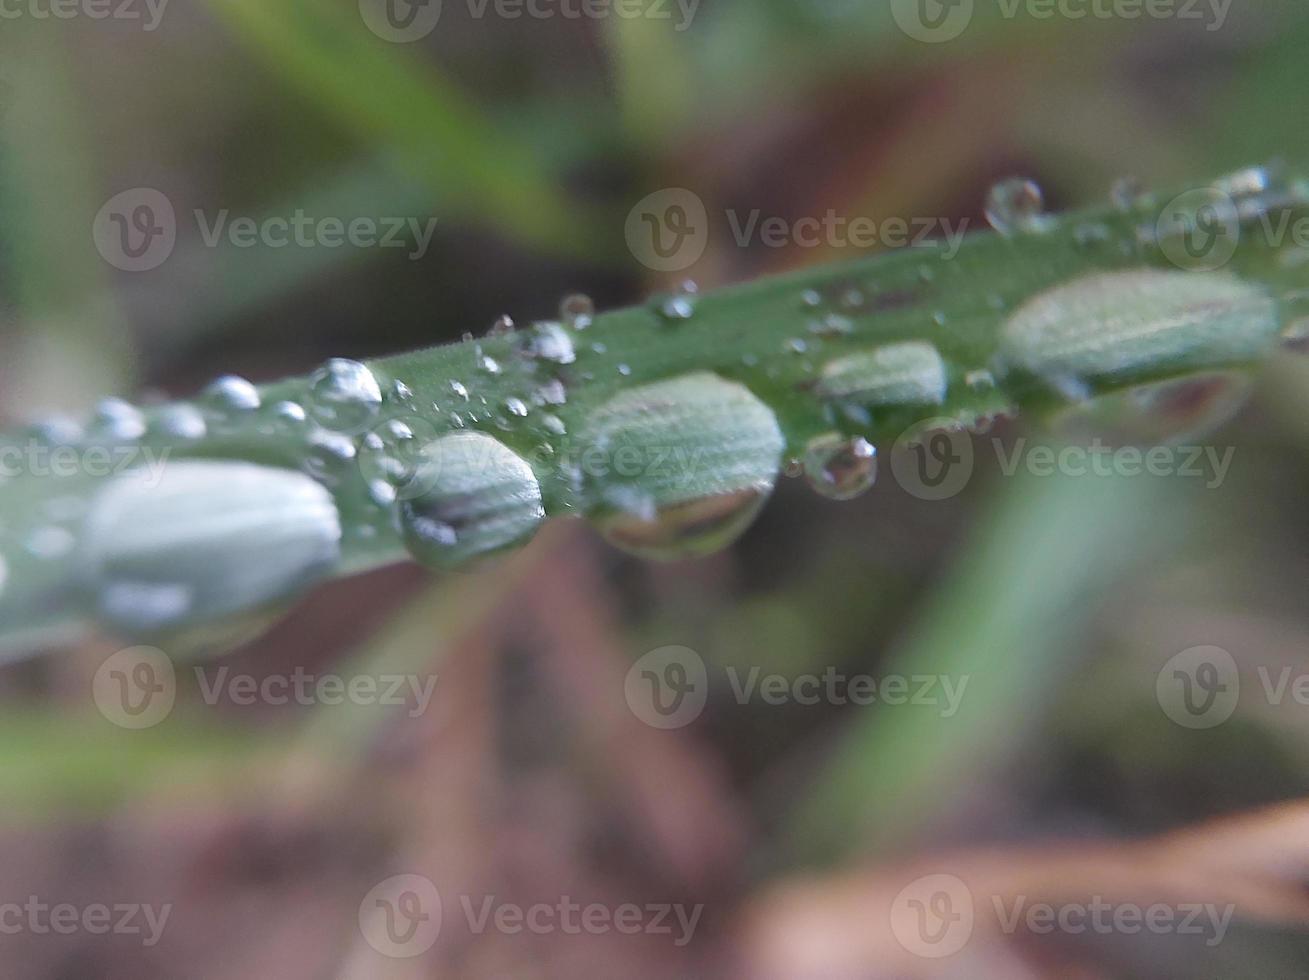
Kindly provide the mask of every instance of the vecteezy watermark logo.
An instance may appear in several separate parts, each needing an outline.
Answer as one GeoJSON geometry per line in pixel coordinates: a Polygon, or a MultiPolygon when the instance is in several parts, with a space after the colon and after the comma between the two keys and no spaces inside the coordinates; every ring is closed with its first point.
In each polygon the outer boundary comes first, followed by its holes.
{"type": "MultiPolygon", "coordinates": [[[[325,248],[406,249],[408,260],[421,260],[429,251],[439,220],[435,218],[357,216],[350,218],[308,215],[302,208],[287,216],[233,216],[228,208],[209,213],[197,208],[192,212],[201,242],[208,248],[229,247],[237,249],[263,248],[272,250],[325,248]]],[[[143,187],[118,194],[99,211],[92,232],[98,249],[107,262],[124,271],[143,272],[157,268],[169,258],[175,248],[178,232],[178,219],[171,201],[161,192],[143,187]]]]}
{"type": "Polygon", "coordinates": [[[154,947],[160,940],[173,908],[172,902],[158,906],[136,903],[91,903],[81,906],[70,903],[50,903],[37,896],[29,896],[25,901],[0,903],[0,935],[73,935],[78,934],[128,936],[139,936],[144,947],[154,947]]]}
{"type": "Polygon", "coordinates": [[[1203,936],[1206,946],[1212,947],[1222,943],[1236,910],[1233,904],[1221,906],[1211,903],[1155,903],[1148,906],[1130,902],[1110,902],[1100,895],[1092,896],[1089,902],[1031,902],[1027,896],[1018,895],[1007,901],[1003,896],[992,896],[992,903],[1001,932],[1012,935],[1022,931],[1035,935],[1135,935],[1143,933],[1157,935],[1203,936]]]}
{"type": "Polygon", "coordinates": [[[414,43],[431,34],[439,23],[443,9],[443,0],[359,0],[359,10],[365,25],[381,39],[394,43],[414,43]]]}
{"type": "Polygon", "coordinates": [[[154,647],[138,646],[119,651],[107,658],[94,675],[92,687],[93,700],[104,717],[114,724],[126,729],[137,730],[153,727],[167,718],[174,706],[177,686],[175,669],[169,657],[162,651],[154,647]]]}
{"type": "Polygon", "coordinates": [[[711,217],[702,198],[685,188],[670,188],[648,195],[629,212],[624,233],[634,258],[657,272],[684,272],[702,257],[716,228],[739,249],[766,248],[895,249],[945,244],[941,258],[953,259],[962,244],[969,223],[967,219],[957,221],[935,217],[888,217],[880,220],[868,215],[845,216],[830,208],[822,214],[793,217],[766,214],[759,208],[744,211],[730,208],[711,217]]]}
{"type": "Polygon", "coordinates": [[[42,20],[68,20],[77,19],[129,21],[141,22],[144,32],[153,32],[159,27],[169,0],[0,0],[0,21],[21,19],[42,20]]]}
{"type": "Polygon", "coordinates": [[[639,719],[657,729],[678,729],[692,723],[703,712],[711,685],[728,694],[739,705],[761,704],[767,706],[800,705],[913,706],[933,710],[946,720],[958,714],[970,679],[968,675],[950,676],[934,674],[890,674],[883,676],[847,672],[832,665],[820,672],[801,673],[793,676],[765,672],[757,665],[744,670],[732,665],[722,669],[723,679],[715,673],[712,681],[705,660],[689,647],[673,646],[652,651],[635,662],[625,678],[624,695],[631,710],[639,719]]]}
{"type": "MultiPolygon", "coordinates": [[[[1064,20],[1068,22],[1121,20],[1134,22],[1145,19],[1158,20],[1203,21],[1206,31],[1219,31],[1226,24],[1233,0],[981,0],[990,12],[1005,20],[1014,20],[1021,16],[1038,21],[1064,20]]],[[[942,43],[958,39],[972,23],[978,6],[977,0],[891,0],[892,15],[900,29],[912,39],[928,43],[942,43]]]]}
{"type": "Polygon", "coordinates": [[[1170,200],[1160,213],[1154,232],[1157,241],[1166,258],[1179,268],[1188,271],[1214,271],[1227,265],[1236,253],[1241,238],[1241,218],[1237,204],[1231,196],[1218,187],[1190,190],[1170,200]]]}
{"type": "Polygon", "coordinates": [[[928,874],[913,881],[898,893],[891,905],[891,928],[894,936],[904,949],[914,955],[929,959],[945,958],[959,952],[967,944],[973,933],[975,918],[973,897],[967,885],[953,874],[928,874]]]}
{"type": "Polygon", "coordinates": [[[957,495],[966,487],[972,476],[975,460],[972,438],[954,420],[932,419],[910,428],[893,444],[890,459],[892,472],[901,487],[917,498],[930,501],[944,500],[957,495]]]}
{"type": "Polygon", "coordinates": [[[176,244],[177,222],[172,202],[162,192],[151,188],[136,188],[119,193],[104,204],[93,222],[93,240],[102,257],[117,269],[130,272],[150,271],[162,265],[171,255],[176,244]]]}
{"type": "Polygon", "coordinates": [[[418,874],[403,874],[389,878],[372,888],[360,903],[358,917],[360,930],[367,943],[375,950],[385,956],[403,959],[419,956],[431,948],[439,937],[442,921],[442,902],[440,894],[433,882],[418,874]]]}
{"type": "Polygon", "coordinates": [[[1167,717],[1180,726],[1196,730],[1213,728],[1226,722],[1236,710],[1240,696],[1240,678],[1236,661],[1228,651],[1216,646],[1197,646],[1182,651],[1168,660],[1156,677],[1156,698],[1167,717]]]}
{"type": "Polygon", "coordinates": [[[302,707],[351,705],[356,706],[408,707],[409,717],[418,717],[426,711],[431,702],[438,679],[436,675],[381,674],[377,675],[362,674],[347,678],[334,673],[314,674],[298,667],[288,674],[273,674],[258,678],[250,674],[232,673],[226,665],[210,673],[201,667],[194,668],[203,703],[212,707],[224,701],[236,706],[268,705],[277,707],[295,704],[302,707]]]}
{"type": "Polygon", "coordinates": [[[927,43],[944,43],[958,38],[970,25],[974,14],[975,0],[891,0],[891,12],[898,26],[910,38],[927,43]]]}
{"type": "Polygon", "coordinates": [[[625,236],[630,251],[642,264],[657,272],[679,272],[691,268],[703,255],[709,242],[709,218],[704,202],[696,193],[683,188],[668,188],[653,193],[642,199],[629,213],[625,226],[625,236]]]}
{"type": "Polygon", "coordinates": [[[708,696],[708,672],[704,661],[694,650],[683,646],[667,646],[652,651],[639,658],[628,671],[624,685],[624,695],[629,707],[637,717],[652,727],[667,730],[684,727],[696,719],[703,712],[708,696]]]}

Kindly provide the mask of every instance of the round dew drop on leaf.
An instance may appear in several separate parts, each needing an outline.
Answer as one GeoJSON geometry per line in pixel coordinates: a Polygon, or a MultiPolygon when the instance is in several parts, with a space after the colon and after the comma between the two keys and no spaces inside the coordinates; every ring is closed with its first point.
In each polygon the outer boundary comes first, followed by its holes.
{"type": "Polygon", "coordinates": [[[772,410],[745,387],[708,373],[698,373],[625,391],[587,416],[580,438],[581,489],[591,519],[610,543],[635,554],[656,559],[675,559],[711,553],[730,545],[750,524],[772,492],[779,472],[785,441],[772,410]]]}
{"type": "Polygon", "coordinates": [[[85,521],[77,557],[85,593],[99,618],[133,636],[211,621],[260,609],[305,589],[330,573],[340,560],[340,518],[330,494],[314,480],[297,472],[242,462],[184,461],[169,463],[156,478],[141,470],[115,477],[94,496],[85,521]]]}
{"type": "Polygon", "coordinates": [[[1022,178],[1012,178],[993,185],[988,195],[985,211],[987,219],[995,231],[1007,237],[1020,233],[1032,233],[1044,231],[1050,222],[1044,211],[1044,196],[1040,187],[1033,181],[1022,178]]]}
{"type": "Polygon", "coordinates": [[[857,498],[870,490],[876,481],[877,471],[877,456],[875,448],[866,440],[860,437],[847,437],[834,432],[813,438],[806,446],[802,462],[803,472],[809,485],[819,494],[830,499],[843,501],[857,498]]]}
{"type": "Polygon", "coordinates": [[[481,433],[461,432],[434,439],[424,450],[405,499],[398,506],[400,529],[409,552],[419,561],[435,568],[452,569],[527,542],[536,532],[545,518],[540,485],[529,463],[493,437],[481,433]]]}
{"type": "Polygon", "coordinates": [[[311,376],[307,409],[315,419],[328,428],[351,430],[364,426],[379,410],[382,403],[381,389],[376,378],[367,366],[357,361],[338,358],[329,361],[311,376]]]}

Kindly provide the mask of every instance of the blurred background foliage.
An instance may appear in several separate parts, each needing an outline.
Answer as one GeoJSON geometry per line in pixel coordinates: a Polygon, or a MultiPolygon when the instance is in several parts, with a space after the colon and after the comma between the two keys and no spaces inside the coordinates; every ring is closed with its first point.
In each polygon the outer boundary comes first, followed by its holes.
{"type": "MultiPolygon", "coordinates": [[[[989,442],[1027,435],[1017,422],[978,438],[978,473],[951,501],[917,501],[888,479],[855,504],[825,502],[790,480],[736,549],[701,563],[654,567],[613,553],[581,526],[553,527],[501,570],[439,581],[406,566],[327,586],[224,660],[240,673],[438,671],[439,691],[430,712],[207,706],[187,691],[166,723],[143,733],[115,730],[90,702],[90,676],[117,644],[109,638],[0,670],[0,893],[12,901],[31,894],[177,904],[163,942],[149,950],[121,937],[4,936],[3,974],[16,977],[631,976],[945,976],[932,965],[859,954],[866,909],[834,908],[819,935],[825,953],[849,944],[854,972],[825,973],[785,903],[766,904],[802,872],[817,895],[909,859],[954,848],[1141,836],[1306,795],[1309,708],[1242,702],[1236,718],[1208,732],[1173,725],[1155,702],[1155,674],[1174,653],[1202,643],[1229,649],[1252,684],[1257,664],[1309,669],[1308,556],[1309,367],[1290,359],[1267,368],[1252,407],[1216,437],[1237,460],[1221,488],[1190,480],[1037,480],[1003,476],[989,442]],[[355,923],[359,898],[383,876],[424,873],[445,892],[706,903],[705,923],[687,949],[653,937],[471,936],[454,926],[417,962],[371,960],[355,923]],[[948,673],[972,678],[964,709],[951,720],[908,707],[740,705],[719,689],[694,725],[666,733],[644,727],[626,708],[622,681],[633,658],[669,643],[693,647],[714,667],[761,665],[766,672],[948,673]],[[740,967],[761,935],[797,937],[787,966],[740,967]]],[[[363,357],[450,341],[507,313],[521,321],[553,315],[560,295],[584,288],[604,309],[664,288],[625,248],[622,226],[632,205],[659,187],[689,187],[717,212],[965,218],[978,225],[987,186],[1016,171],[1038,178],[1055,208],[1100,201],[1120,175],[1167,186],[1277,157],[1308,162],[1309,10],[1298,0],[1235,4],[1222,31],[1195,22],[1002,18],[986,3],[963,38],[935,46],[904,37],[885,4],[837,0],[705,0],[685,32],[657,20],[502,19],[447,0],[438,31],[414,45],[382,42],[343,0],[201,0],[169,6],[157,32],[116,20],[0,20],[0,417],[11,425],[52,410],[82,412],[110,392],[185,396],[221,372],[269,380],[336,356],[363,357]],[[88,229],[106,199],[140,185],[164,190],[180,212],[439,217],[433,248],[418,262],[397,250],[208,247],[185,220],[173,258],[149,274],[118,273],[99,258],[88,229]]],[[[1308,944],[1284,928],[1243,923],[1218,947],[1124,937],[1057,943],[960,966],[956,976],[1300,977],[1308,944]]],[[[692,273],[703,288],[840,257],[839,250],[742,248],[718,239],[692,273]]],[[[1296,868],[1309,850],[1304,833],[1277,842],[1296,868]]]]}

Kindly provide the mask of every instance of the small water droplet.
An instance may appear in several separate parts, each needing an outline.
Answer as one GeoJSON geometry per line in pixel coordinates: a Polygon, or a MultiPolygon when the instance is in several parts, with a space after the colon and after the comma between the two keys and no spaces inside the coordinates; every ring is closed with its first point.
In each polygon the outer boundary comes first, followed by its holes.
{"type": "Polygon", "coordinates": [[[698,286],[692,280],[682,283],[677,291],[669,295],[657,297],[653,300],[656,311],[661,318],[670,321],[682,321],[692,319],[696,312],[696,300],[698,292],[698,286]]]}
{"type": "Polygon", "coordinates": [[[498,361],[490,356],[484,354],[479,356],[478,361],[478,367],[483,371],[492,375],[500,375],[502,368],[498,361]]]}
{"type": "Polygon", "coordinates": [[[804,354],[808,349],[808,345],[805,340],[798,338],[789,338],[783,345],[784,351],[794,354],[804,354]]]}
{"type": "Polygon", "coordinates": [[[488,336],[495,338],[506,337],[512,335],[515,331],[515,324],[513,319],[507,315],[502,315],[494,322],[488,332],[488,336]]]}
{"type": "Polygon", "coordinates": [[[967,372],[965,376],[965,385],[974,392],[984,392],[989,391],[997,387],[997,382],[991,371],[984,369],[980,369],[967,372]]]}
{"type": "Polygon", "coordinates": [[[394,399],[401,402],[408,402],[414,399],[414,394],[411,388],[405,382],[398,380],[393,380],[391,387],[391,394],[394,399]]]}
{"type": "Polygon", "coordinates": [[[470,400],[470,396],[468,390],[464,384],[457,380],[452,379],[449,383],[449,387],[453,394],[462,399],[466,402],[470,400]]]}
{"type": "Polygon", "coordinates": [[[381,408],[382,396],[378,381],[370,369],[363,363],[341,358],[336,358],[329,361],[311,376],[309,410],[316,420],[327,427],[353,431],[365,426],[381,408]]]}
{"type": "Polygon", "coordinates": [[[1049,220],[1044,213],[1044,196],[1042,190],[1034,181],[1023,178],[1011,178],[995,184],[990,190],[986,204],[986,216],[993,229],[1002,235],[1010,237],[1017,233],[1032,233],[1044,230],[1049,220]]]}
{"type": "Polygon", "coordinates": [[[631,375],[632,371],[631,366],[625,363],[621,363],[617,366],[617,370],[620,375],[626,377],[631,375]]]}
{"type": "Polygon", "coordinates": [[[593,322],[595,314],[595,305],[592,299],[585,294],[575,293],[564,297],[560,304],[559,315],[563,325],[573,330],[580,331],[589,328],[593,322]]]}
{"type": "Polygon", "coordinates": [[[95,413],[95,436],[118,441],[132,441],[140,438],[146,432],[146,422],[142,413],[134,406],[119,398],[107,398],[98,403],[95,413]]]}
{"type": "Polygon", "coordinates": [[[541,386],[537,391],[537,395],[542,404],[555,405],[564,405],[567,400],[567,391],[561,380],[555,379],[541,386]]]}
{"type": "Polygon", "coordinates": [[[273,413],[276,418],[285,422],[298,425],[307,421],[307,414],[303,406],[293,401],[282,401],[275,404],[273,408],[273,413]]]}
{"type": "Polygon", "coordinates": [[[822,296],[816,289],[806,289],[801,294],[801,305],[805,308],[816,308],[821,306],[823,301],[822,296]]]}
{"type": "Polygon", "coordinates": [[[164,408],[159,414],[159,426],[164,433],[172,437],[187,440],[196,440],[206,436],[207,428],[204,417],[200,411],[193,406],[186,404],[177,404],[164,408]]]}
{"type": "Polygon", "coordinates": [[[247,379],[233,375],[226,375],[212,382],[204,391],[204,397],[209,401],[221,407],[240,412],[253,411],[260,407],[261,399],[257,388],[247,379]]]}
{"type": "Polygon", "coordinates": [[[75,539],[72,533],[66,528],[54,525],[49,525],[34,529],[28,535],[23,545],[30,555],[41,560],[56,560],[64,557],[71,552],[75,544],[75,539]]]}
{"type": "Polygon", "coordinates": [[[543,360],[562,365],[571,364],[576,361],[576,352],[572,334],[559,323],[547,322],[534,325],[519,349],[526,356],[543,360]]]}
{"type": "Polygon", "coordinates": [[[521,399],[516,397],[511,397],[505,400],[505,406],[511,415],[522,418],[527,416],[529,413],[528,405],[521,399]]]}
{"type": "Polygon", "coordinates": [[[877,474],[877,456],[875,448],[865,439],[858,437],[849,438],[836,433],[831,433],[814,438],[806,446],[802,464],[804,474],[811,487],[822,496],[835,500],[851,500],[867,492],[874,485],[877,474]]]}
{"type": "Polygon", "coordinates": [[[1111,187],[1110,196],[1111,203],[1118,211],[1126,213],[1134,211],[1141,204],[1144,193],[1143,185],[1139,178],[1129,175],[1117,179],[1111,187]]]}

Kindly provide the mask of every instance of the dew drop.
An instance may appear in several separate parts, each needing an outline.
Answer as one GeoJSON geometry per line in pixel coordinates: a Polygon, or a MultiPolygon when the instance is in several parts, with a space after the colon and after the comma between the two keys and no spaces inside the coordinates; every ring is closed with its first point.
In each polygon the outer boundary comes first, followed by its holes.
{"type": "Polygon", "coordinates": [[[488,336],[495,338],[500,338],[512,335],[515,331],[515,324],[513,319],[507,315],[502,315],[494,322],[488,332],[488,336]]]}
{"type": "Polygon", "coordinates": [[[310,396],[308,408],[313,417],[326,427],[346,430],[355,430],[365,425],[380,409],[382,397],[378,381],[370,369],[362,363],[347,359],[337,358],[329,361],[315,372],[310,378],[310,396]]]}
{"type": "Polygon", "coordinates": [[[698,293],[698,285],[692,281],[688,280],[682,284],[676,292],[670,295],[654,298],[654,303],[656,311],[661,318],[668,321],[682,321],[692,319],[696,312],[696,300],[698,293]]]}
{"type": "Polygon", "coordinates": [[[585,294],[575,293],[564,297],[560,304],[559,315],[563,325],[573,330],[580,331],[591,327],[595,314],[595,305],[592,299],[585,294]]]}
{"type": "Polygon", "coordinates": [[[276,404],[273,409],[274,416],[282,421],[294,424],[304,423],[307,419],[307,414],[303,406],[293,401],[281,401],[276,404]]]}
{"type": "Polygon", "coordinates": [[[1309,353],[1309,317],[1293,320],[1282,333],[1281,337],[1283,345],[1286,349],[1298,353],[1309,353]]]}
{"type": "Polygon", "coordinates": [[[811,309],[820,307],[823,301],[822,296],[816,289],[806,289],[801,294],[801,307],[811,309]]]}
{"type": "Polygon", "coordinates": [[[57,560],[69,554],[75,545],[75,538],[68,529],[53,524],[34,529],[28,535],[24,543],[25,550],[34,557],[43,560],[57,560]]]}
{"type": "Polygon", "coordinates": [[[1011,178],[995,184],[988,194],[985,211],[987,220],[995,231],[1007,237],[1020,233],[1042,232],[1048,226],[1048,218],[1044,212],[1044,196],[1040,187],[1033,181],[1023,178],[1011,178]]]}
{"type": "Polygon", "coordinates": [[[185,404],[176,404],[162,410],[159,417],[159,426],[164,433],[172,437],[187,440],[197,440],[206,436],[207,428],[203,414],[193,406],[185,404]]]}
{"type": "Polygon", "coordinates": [[[204,395],[207,400],[220,407],[242,412],[255,410],[260,407],[261,399],[257,388],[247,379],[233,375],[226,375],[212,382],[204,391],[204,395]]]}
{"type": "Polygon", "coordinates": [[[834,360],[824,366],[817,388],[819,395],[847,419],[858,424],[867,424],[870,410],[889,406],[934,405],[944,402],[948,385],[946,364],[934,345],[919,340],[887,345],[834,360]]]}
{"type": "Polygon", "coordinates": [[[851,500],[866,493],[874,485],[877,474],[877,456],[875,448],[865,439],[858,437],[851,438],[835,433],[814,437],[806,446],[801,464],[806,481],[818,494],[833,500],[851,500]]]}
{"type": "Polygon", "coordinates": [[[704,372],[630,389],[616,396],[587,417],[579,441],[583,447],[582,492],[593,522],[611,543],[632,553],[656,559],[674,559],[706,554],[725,548],[748,527],[771,494],[777,478],[785,442],[773,412],[744,386],[704,372]]]}
{"type": "Polygon", "coordinates": [[[419,561],[436,568],[451,569],[523,543],[533,536],[544,519],[541,488],[529,463],[490,435],[469,432],[444,436],[427,445],[413,481],[419,490],[399,505],[400,528],[409,552],[419,561]]]}
{"type": "Polygon", "coordinates": [[[490,375],[499,375],[502,370],[501,366],[497,360],[487,355],[479,355],[477,362],[480,369],[490,375]]]}
{"type": "Polygon", "coordinates": [[[528,406],[522,399],[515,397],[511,397],[505,400],[505,406],[507,410],[511,415],[522,418],[526,417],[529,412],[528,406]]]}
{"type": "Polygon", "coordinates": [[[572,334],[559,323],[547,322],[534,325],[519,350],[527,356],[563,365],[576,362],[576,352],[572,334]]]}
{"type": "Polygon", "coordinates": [[[1128,213],[1134,211],[1142,202],[1144,195],[1144,187],[1139,178],[1129,175],[1117,179],[1111,187],[1110,198],[1112,204],[1119,212],[1128,213]]]}
{"type": "Polygon", "coordinates": [[[112,479],[93,499],[77,554],[82,586],[100,618],[130,634],[149,634],[163,629],[229,617],[263,608],[318,581],[337,565],[340,555],[341,524],[333,500],[324,488],[300,473],[247,463],[190,460],[171,464],[156,478],[137,471],[112,479]]]}
{"type": "Polygon", "coordinates": [[[146,432],[146,422],[142,413],[134,406],[119,398],[105,398],[96,407],[94,434],[98,437],[119,441],[128,441],[139,439],[146,432]]]}
{"type": "Polygon", "coordinates": [[[1281,327],[1277,302],[1264,288],[1226,275],[1155,270],[1090,274],[1037,295],[1012,314],[1003,328],[996,367],[1006,373],[1015,372],[1042,380],[1050,390],[1067,398],[1083,398],[1102,390],[1125,387],[1160,369],[1198,372],[1249,364],[1274,350],[1281,327]]]}
{"type": "Polygon", "coordinates": [[[468,390],[464,384],[457,380],[451,380],[448,385],[453,394],[467,402],[471,399],[468,390]]]}

